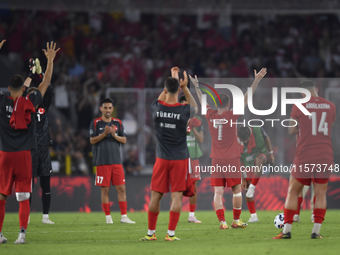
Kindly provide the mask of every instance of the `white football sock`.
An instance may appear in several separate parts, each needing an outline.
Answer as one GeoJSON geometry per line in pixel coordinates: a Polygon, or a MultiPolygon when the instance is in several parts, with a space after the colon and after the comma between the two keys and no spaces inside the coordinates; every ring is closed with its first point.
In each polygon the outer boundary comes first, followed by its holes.
{"type": "Polygon", "coordinates": [[[251,213],[251,218],[257,218],[257,213],[253,213],[252,215],[251,213]]]}
{"type": "Polygon", "coordinates": [[[151,236],[157,231],[148,229],[148,234],[146,235],[151,236]]]}
{"type": "Polygon", "coordinates": [[[189,212],[189,217],[194,217],[195,216],[195,212],[189,212]]]}
{"type": "Polygon", "coordinates": [[[288,234],[286,233],[291,232],[292,224],[285,223],[284,225],[283,232],[284,234],[288,234]]]}
{"type": "Polygon", "coordinates": [[[320,223],[314,223],[314,227],[313,228],[312,233],[315,233],[319,235],[320,233],[320,229],[322,224],[320,223]]]}
{"type": "Polygon", "coordinates": [[[168,230],[167,232],[169,235],[170,236],[174,236],[175,235],[175,231],[168,230]]]}

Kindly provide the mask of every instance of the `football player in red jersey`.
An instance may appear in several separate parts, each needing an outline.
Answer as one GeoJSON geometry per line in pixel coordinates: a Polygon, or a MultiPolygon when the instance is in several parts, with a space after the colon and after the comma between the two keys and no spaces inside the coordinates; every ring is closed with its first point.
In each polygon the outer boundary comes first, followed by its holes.
{"type": "MultiPolygon", "coordinates": [[[[228,123],[232,122],[235,123],[240,115],[234,115],[233,111],[230,109],[229,96],[225,94],[219,94],[222,104],[216,99],[218,103],[217,110],[212,110],[208,105],[206,116],[212,140],[211,150],[212,166],[216,169],[226,167],[230,169],[229,167],[236,169],[236,172],[227,171],[227,173],[213,172],[211,176],[211,184],[214,188],[214,205],[217,217],[220,223],[220,229],[228,229],[229,227],[226,222],[225,219],[222,200],[225,186],[232,188],[233,198],[233,222],[231,226],[233,228],[244,228],[248,225],[240,220],[240,216],[242,208],[241,178],[240,165],[240,153],[237,138],[237,132],[236,125],[233,126],[229,124],[215,125],[214,120],[226,119],[228,123]]],[[[255,79],[252,85],[251,85],[253,94],[254,93],[261,79],[267,74],[267,68],[262,68],[258,74],[255,69],[254,72],[255,79]]],[[[194,80],[190,75],[191,80],[195,86],[199,101],[202,102],[202,95],[199,89],[198,90],[199,84],[196,75],[194,80]]],[[[246,106],[248,101],[248,93],[246,93],[244,97],[244,106],[246,106]]]]}
{"type": "MultiPolygon", "coordinates": [[[[314,83],[310,81],[303,81],[300,86],[310,91],[311,97],[307,103],[302,104],[311,114],[306,116],[295,104],[292,110],[291,117],[292,121],[288,130],[290,135],[297,135],[297,147],[290,178],[289,186],[285,204],[284,215],[285,224],[282,232],[272,239],[290,239],[293,220],[294,215],[297,209],[298,201],[298,196],[304,185],[310,185],[313,181],[315,195],[314,218],[314,226],[312,232],[311,238],[316,239],[323,238],[320,234],[320,228],[325,216],[327,203],[326,198],[327,186],[330,174],[333,168],[333,152],[331,138],[331,127],[335,120],[336,112],[335,105],[327,100],[318,96],[316,87],[314,83]]],[[[307,97],[303,93],[302,97],[307,97]]]]}

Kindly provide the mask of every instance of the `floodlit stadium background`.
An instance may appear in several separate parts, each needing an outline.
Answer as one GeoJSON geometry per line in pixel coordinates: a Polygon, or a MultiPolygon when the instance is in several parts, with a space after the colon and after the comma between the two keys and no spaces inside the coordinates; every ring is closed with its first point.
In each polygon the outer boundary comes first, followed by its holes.
{"type": "MultiPolygon", "coordinates": [[[[87,136],[87,130],[91,120],[100,115],[99,102],[108,95],[115,101],[114,116],[122,120],[128,135],[127,143],[122,150],[123,160],[127,160],[129,152],[136,157],[143,167],[139,175],[150,175],[155,158],[155,139],[150,111],[150,103],[156,99],[161,91],[164,78],[170,75],[170,67],[177,66],[201,78],[235,78],[235,85],[239,85],[243,90],[250,85],[253,69],[268,68],[267,81],[262,83],[254,97],[255,104],[260,109],[268,109],[271,105],[271,81],[284,78],[315,78],[321,96],[335,103],[337,107],[337,119],[332,130],[335,163],[340,163],[339,113],[340,83],[340,19],[338,15],[340,5],[339,1],[256,1],[244,0],[232,1],[175,0],[171,1],[137,0],[114,1],[102,0],[45,1],[27,0],[9,0],[0,2],[0,40],[8,39],[0,53],[0,88],[6,88],[11,75],[19,73],[26,77],[28,58],[39,57],[44,68],[46,62],[41,51],[47,41],[55,40],[62,49],[56,58],[52,84],[55,88],[55,94],[49,117],[53,142],[51,149],[55,174],[59,178],[66,175],[86,177],[91,179],[95,171],[91,163],[91,148],[87,136]]],[[[277,164],[288,165],[292,163],[295,149],[295,138],[288,135],[287,130],[278,126],[272,128],[264,126],[271,139],[277,164]]],[[[209,162],[210,135],[205,124],[205,136],[203,161],[209,162]]],[[[248,111],[246,117],[251,118],[248,111]]],[[[280,115],[279,109],[275,114],[280,115]]]]}

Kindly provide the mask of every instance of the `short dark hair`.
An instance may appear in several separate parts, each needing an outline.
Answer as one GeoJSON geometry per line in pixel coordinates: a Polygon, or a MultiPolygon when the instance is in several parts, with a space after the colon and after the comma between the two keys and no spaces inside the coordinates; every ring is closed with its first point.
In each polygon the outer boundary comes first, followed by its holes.
{"type": "Polygon", "coordinates": [[[175,78],[169,77],[165,79],[164,86],[168,91],[168,92],[173,94],[177,92],[179,89],[179,81],[175,78]]]}
{"type": "Polygon", "coordinates": [[[181,95],[183,96],[180,96],[179,100],[180,104],[182,101],[187,101],[185,95],[181,95]]]}
{"type": "Polygon", "coordinates": [[[304,88],[308,88],[315,87],[314,81],[313,83],[311,80],[305,80],[300,82],[300,87],[304,88]]]}
{"type": "Polygon", "coordinates": [[[250,129],[248,126],[241,126],[240,128],[239,126],[238,133],[238,137],[243,141],[245,141],[249,139],[251,134],[250,129]]]}
{"type": "Polygon", "coordinates": [[[23,87],[24,83],[24,80],[22,76],[17,74],[17,75],[12,76],[11,80],[10,81],[10,86],[8,87],[12,88],[10,89],[14,91],[18,91],[23,87]]]}
{"type": "Polygon", "coordinates": [[[102,101],[101,105],[102,107],[104,103],[111,103],[113,107],[113,100],[110,98],[106,98],[102,101]]]}
{"type": "Polygon", "coordinates": [[[217,104],[217,108],[223,108],[227,106],[228,106],[229,102],[229,96],[227,94],[221,93],[220,95],[219,93],[220,100],[221,98],[222,106],[219,99],[218,98],[217,96],[215,99],[215,100],[217,104]]]}

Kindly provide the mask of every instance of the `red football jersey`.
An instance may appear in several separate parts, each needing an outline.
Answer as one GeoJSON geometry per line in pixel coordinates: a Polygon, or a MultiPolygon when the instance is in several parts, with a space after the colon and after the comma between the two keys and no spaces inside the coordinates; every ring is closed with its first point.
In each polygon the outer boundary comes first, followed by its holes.
{"type": "Polygon", "coordinates": [[[323,98],[319,97],[312,97],[307,103],[301,104],[312,114],[309,116],[303,114],[294,104],[291,115],[291,117],[299,122],[297,138],[297,147],[294,162],[296,164],[303,164],[317,162],[321,160],[329,160],[333,161],[333,151],[331,139],[331,132],[332,124],[334,123],[336,114],[336,109],[334,104],[323,98]]]}
{"type": "Polygon", "coordinates": [[[235,123],[240,115],[233,115],[233,111],[227,111],[218,116],[217,110],[212,110],[208,104],[207,109],[206,119],[207,119],[210,132],[212,139],[211,152],[210,157],[215,158],[232,159],[240,157],[240,152],[239,145],[237,139],[237,126],[235,123]],[[233,124],[231,128],[231,121],[233,124]],[[214,124],[214,119],[215,121],[215,127],[214,124]]]}

